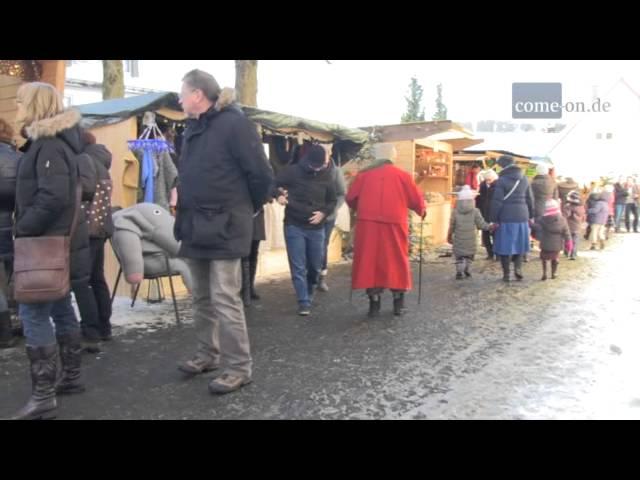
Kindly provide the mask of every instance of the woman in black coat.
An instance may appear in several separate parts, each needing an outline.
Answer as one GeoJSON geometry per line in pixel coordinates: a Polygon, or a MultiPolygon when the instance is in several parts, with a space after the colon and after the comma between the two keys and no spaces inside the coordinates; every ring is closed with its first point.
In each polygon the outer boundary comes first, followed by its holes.
{"type": "MultiPolygon", "coordinates": [[[[64,110],[60,95],[51,84],[37,82],[22,84],[17,93],[18,121],[23,123],[28,137],[25,152],[18,165],[16,189],[15,238],[69,235],[74,214],[78,208],[79,219],[76,231],[71,240],[71,273],[72,281],[88,278],[89,254],[88,230],[84,216],[77,205],[76,190],[79,180],[77,155],[82,152],[79,127],[80,115],[76,110],[64,110]]],[[[71,304],[71,294],[51,303],[19,304],[19,314],[24,330],[27,354],[31,365],[32,393],[30,400],[13,418],[18,419],[51,418],[56,414],[56,393],[73,393],[85,390],[80,379],[81,348],[79,324],[71,304]],[[61,379],[57,381],[57,361],[59,347],[63,371],[61,379]],[[50,317],[56,325],[54,330],[50,317]]]]}
{"type": "Polygon", "coordinates": [[[13,255],[13,213],[15,204],[16,176],[17,165],[20,155],[13,142],[14,132],[10,124],[0,117],[0,348],[9,348],[15,346],[16,338],[12,336],[11,318],[8,301],[8,280],[12,275],[13,255]]]}
{"type": "Polygon", "coordinates": [[[517,280],[522,280],[522,266],[523,256],[527,254],[530,249],[530,224],[532,224],[534,215],[533,198],[529,183],[521,169],[516,166],[512,156],[504,155],[498,158],[498,163],[502,168],[499,175],[491,202],[491,221],[499,225],[496,231],[493,249],[494,253],[500,256],[503,270],[503,281],[510,282],[510,261],[514,262],[514,272],[517,280]]]}
{"type": "Polygon", "coordinates": [[[264,206],[253,215],[253,233],[251,245],[251,250],[249,256],[243,257],[241,262],[242,270],[242,284],[241,295],[245,307],[250,306],[252,300],[259,300],[260,298],[255,289],[255,278],[257,269],[259,249],[260,242],[266,240],[265,217],[264,206]]]}
{"type": "MultiPolygon", "coordinates": [[[[496,181],[499,177],[494,170],[488,170],[484,175],[484,180],[480,185],[479,194],[476,200],[476,205],[480,210],[484,219],[487,221],[490,217],[490,209],[496,181]]],[[[493,242],[494,244],[494,233],[488,230],[482,230],[482,242],[487,252],[487,260],[494,260],[493,242]]]]}

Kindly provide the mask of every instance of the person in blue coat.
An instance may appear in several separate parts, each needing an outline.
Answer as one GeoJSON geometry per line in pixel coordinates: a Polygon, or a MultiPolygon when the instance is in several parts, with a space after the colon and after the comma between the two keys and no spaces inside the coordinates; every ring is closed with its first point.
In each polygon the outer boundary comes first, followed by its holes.
{"type": "Polygon", "coordinates": [[[534,214],[533,197],[529,182],[520,168],[515,165],[513,157],[506,155],[499,157],[497,163],[502,169],[499,174],[491,202],[490,214],[491,222],[499,225],[495,234],[494,253],[500,257],[503,271],[503,281],[510,282],[510,262],[514,262],[514,272],[516,280],[522,280],[522,266],[523,256],[529,252],[530,248],[529,236],[534,214]]]}

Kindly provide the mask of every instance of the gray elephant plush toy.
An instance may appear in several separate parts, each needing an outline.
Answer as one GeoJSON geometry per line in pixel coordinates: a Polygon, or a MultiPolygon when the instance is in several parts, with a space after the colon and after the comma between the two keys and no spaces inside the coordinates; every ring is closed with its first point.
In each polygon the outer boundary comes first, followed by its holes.
{"type": "Polygon", "coordinates": [[[179,250],[179,244],[173,237],[174,219],[167,210],[158,205],[150,203],[140,203],[133,206],[116,211],[112,216],[114,225],[113,246],[121,264],[127,283],[136,284],[142,282],[144,274],[151,275],[166,272],[165,258],[157,253],[166,253],[169,258],[170,267],[172,271],[179,272],[187,289],[192,292],[192,281],[190,271],[185,261],[175,257],[179,250]]]}

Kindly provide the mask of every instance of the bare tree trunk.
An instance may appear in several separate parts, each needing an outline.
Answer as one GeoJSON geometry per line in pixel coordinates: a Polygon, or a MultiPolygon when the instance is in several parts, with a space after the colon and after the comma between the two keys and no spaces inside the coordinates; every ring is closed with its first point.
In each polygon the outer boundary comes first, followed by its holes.
{"type": "Polygon", "coordinates": [[[255,107],[257,106],[257,72],[258,60],[235,60],[236,72],[236,77],[235,86],[237,101],[243,105],[255,107]]]}
{"type": "Polygon", "coordinates": [[[124,83],[123,60],[103,60],[103,100],[115,98],[124,98],[124,83]]]}

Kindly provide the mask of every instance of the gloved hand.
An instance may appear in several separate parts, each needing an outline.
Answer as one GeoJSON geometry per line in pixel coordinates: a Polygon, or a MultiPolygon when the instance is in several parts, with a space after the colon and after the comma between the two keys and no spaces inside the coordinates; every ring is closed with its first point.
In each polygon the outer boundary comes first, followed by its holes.
{"type": "Polygon", "coordinates": [[[565,241],[565,251],[570,253],[573,249],[573,241],[570,239],[569,239],[565,241]]]}

